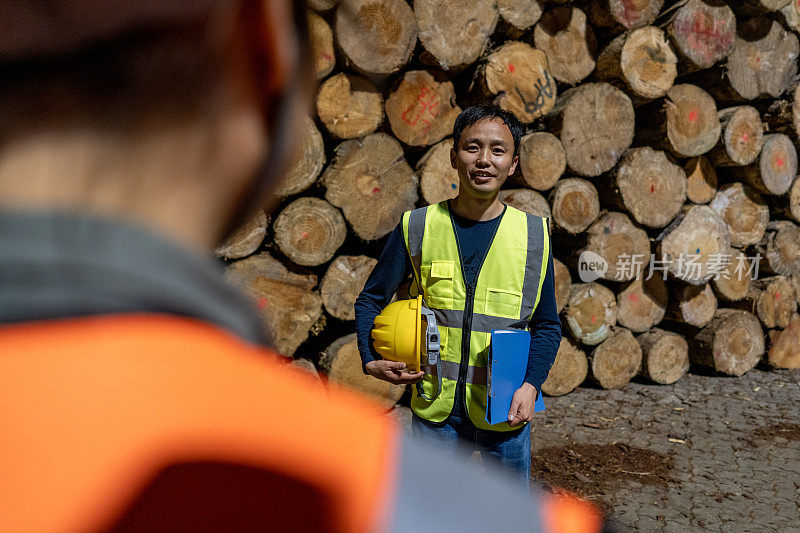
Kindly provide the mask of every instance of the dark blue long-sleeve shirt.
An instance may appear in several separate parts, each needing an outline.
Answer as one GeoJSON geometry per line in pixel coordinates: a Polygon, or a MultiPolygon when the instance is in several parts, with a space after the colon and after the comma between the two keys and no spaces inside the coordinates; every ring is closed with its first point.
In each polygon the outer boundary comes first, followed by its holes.
{"type": "MultiPolygon", "coordinates": [[[[357,342],[363,365],[382,357],[372,348],[370,333],[375,318],[391,300],[398,287],[413,271],[404,243],[402,228],[398,225],[390,235],[378,261],[355,304],[357,342]]],[[[530,322],[531,340],[528,364],[525,380],[540,391],[554,361],[561,339],[561,324],[557,312],[552,254],[549,258],[539,303],[530,322]]],[[[461,250],[465,282],[474,283],[477,277],[480,258],[486,254],[502,215],[487,221],[473,221],[452,213],[455,229],[461,250]]]]}

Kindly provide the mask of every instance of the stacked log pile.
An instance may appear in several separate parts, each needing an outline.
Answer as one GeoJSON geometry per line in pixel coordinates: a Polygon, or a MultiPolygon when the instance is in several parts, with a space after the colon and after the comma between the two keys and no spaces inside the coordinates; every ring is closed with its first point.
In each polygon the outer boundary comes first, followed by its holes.
{"type": "Polygon", "coordinates": [[[468,105],[491,102],[514,114],[525,126],[518,171],[506,183],[500,200],[525,211],[549,218],[554,252],[557,300],[564,328],[556,364],[543,388],[548,395],[564,395],[586,381],[608,388],[624,387],[634,376],[664,385],[677,381],[695,364],[738,377],[761,361],[780,368],[800,368],[800,185],[797,156],[800,127],[800,86],[798,82],[800,3],[787,0],[535,0],[479,0],[468,4],[455,0],[305,0],[319,86],[312,116],[307,120],[304,146],[281,190],[283,201],[270,220],[262,212],[219,249],[231,279],[251,293],[279,350],[290,357],[311,359],[335,381],[352,384],[394,403],[398,388],[365,385],[354,341],[353,304],[403,211],[458,195],[460,180],[450,165],[451,132],[456,115],[468,105]],[[607,268],[586,279],[582,258],[605,260],[607,268]]]}

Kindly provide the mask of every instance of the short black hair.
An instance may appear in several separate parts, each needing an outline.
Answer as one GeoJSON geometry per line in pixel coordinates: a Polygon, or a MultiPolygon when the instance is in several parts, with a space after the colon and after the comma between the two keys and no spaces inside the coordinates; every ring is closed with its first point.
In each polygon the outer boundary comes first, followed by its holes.
{"type": "Polygon", "coordinates": [[[502,120],[510,130],[514,143],[514,155],[518,154],[520,144],[523,133],[523,128],[521,124],[514,115],[493,105],[476,105],[464,109],[458,116],[455,122],[453,132],[453,138],[454,148],[457,149],[460,137],[465,127],[470,126],[480,121],[498,118],[502,120]]]}

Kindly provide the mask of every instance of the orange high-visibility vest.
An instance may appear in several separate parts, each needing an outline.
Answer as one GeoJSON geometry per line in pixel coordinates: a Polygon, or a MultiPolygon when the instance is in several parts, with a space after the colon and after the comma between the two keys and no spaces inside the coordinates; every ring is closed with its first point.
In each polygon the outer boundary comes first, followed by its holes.
{"type": "Polygon", "coordinates": [[[200,480],[230,491],[248,482],[257,495],[244,494],[231,502],[231,514],[245,521],[247,513],[273,512],[264,528],[273,530],[291,526],[290,505],[303,505],[293,520],[300,525],[314,523],[328,531],[367,531],[376,529],[393,489],[392,466],[399,443],[399,430],[370,403],[354,395],[326,390],[320,382],[281,362],[275,354],[244,343],[217,328],[191,320],[150,315],[61,320],[1,327],[0,334],[0,531],[83,531],[118,526],[142,526],[159,505],[165,514],[181,512],[169,490],[195,490],[200,480]],[[255,497],[251,510],[240,497],[255,497]],[[317,500],[289,502],[294,495],[317,500]]]}

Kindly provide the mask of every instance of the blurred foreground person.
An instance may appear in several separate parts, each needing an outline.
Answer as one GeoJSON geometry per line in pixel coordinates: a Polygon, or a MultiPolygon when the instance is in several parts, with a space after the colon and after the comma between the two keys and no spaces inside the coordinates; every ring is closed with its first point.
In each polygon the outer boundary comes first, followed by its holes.
{"type": "Polygon", "coordinates": [[[298,8],[282,0],[175,0],[160,2],[133,0],[6,0],[0,8],[0,332],[0,531],[144,530],[149,531],[411,531],[596,531],[600,522],[579,506],[538,496],[534,503],[513,492],[497,476],[480,474],[403,437],[398,427],[360,398],[337,390],[327,391],[267,350],[259,321],[245,300],[221,280],[221,267],[205,255],[256,208],[268,205],[268,193],[277,186],[296,146],[310,89],[298,8]]]}

